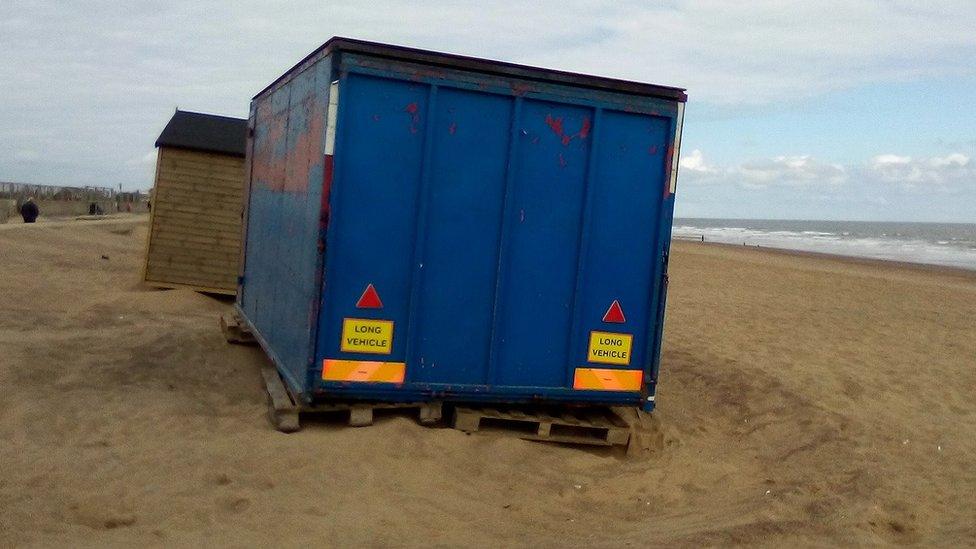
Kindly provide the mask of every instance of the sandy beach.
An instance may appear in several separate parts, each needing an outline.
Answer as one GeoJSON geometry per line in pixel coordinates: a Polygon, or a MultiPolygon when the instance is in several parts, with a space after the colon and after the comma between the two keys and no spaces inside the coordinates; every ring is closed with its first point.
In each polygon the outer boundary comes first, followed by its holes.
{"type": "Polygon", "coordinates": [[[0,546],[424,546],[537,547],[760,544],[770,546],[879,544],[976,545],[976,272],[686,242],[674,243],[662,372],[653,423],[662,435],[653,453],[631,458],[620,451],[547,445],[489,433],[466,435],[453,429],[420,427],[409,414],[383,414],[372,427],[354,429],[329,421],[307,422],[304,430],[291,436],[273,431],[266,420],[259,349],[225,344],[216,321],[233,304],[191,292],[149,290],[138,283],[146,236],[145,215],[101,222],[77,221],[3,227],[0,241],[0,546]]]}

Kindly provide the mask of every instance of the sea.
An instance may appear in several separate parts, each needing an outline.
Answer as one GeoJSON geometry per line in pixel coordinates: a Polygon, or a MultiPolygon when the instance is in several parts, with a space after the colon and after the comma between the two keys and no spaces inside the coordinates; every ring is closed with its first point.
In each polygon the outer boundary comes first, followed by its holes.
{"type": "Polygon", "coordinates": [[[947,266],[976,270],[976,224],[956,223],[888,222],[789,220],[676,218],[674,222],[673,237],[711,242],[825,253],[848,256],[947,266]]]}

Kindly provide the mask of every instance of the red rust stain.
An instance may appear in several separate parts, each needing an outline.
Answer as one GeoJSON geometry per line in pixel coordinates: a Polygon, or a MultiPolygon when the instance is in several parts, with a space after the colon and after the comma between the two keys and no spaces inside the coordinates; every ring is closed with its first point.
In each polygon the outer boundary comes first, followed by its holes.
{"type": "Polygon", "coordinates": [[[575,138],[586,139],[591,131],[591,123],[589,117],[584,117],[581,124],[580,130],[575,134],[569,134],[565,133],[562,117],[554,117],[550,114],[547,114],[545,122],[556,136],[560,138],[562,145],[567,146],[575,138]]]}
{"type": "Polygon", "coordinates": [[[527,84],[519,82],[515,82],[511,84],[511,88],[513,92],[513,94],[520,97],[525,95],[533,89],[527,84]]]}
{"type": "Polygon", "coordinates": [[[547,114],[545,122],[556,135],[561,137],[563,136],[563,132],[562,117],[557,117],[553,118],[551,114],[547,114]]]}
{"type": "Polygon", "coordinates": [[[452,122],[449,127],[448,130],[451,135],[455,135],[457,125],[456,122],[452,122]]]}
{"type": "Polygon", "coordinates": [[[298,125],[299,131],[293,143],[288,143],[287,164],[282,191],[303,194],[307,193],[310,185],[321,183],[316,176],[316,181],[311,182],[312,171],[321,166],[323,160],[321,151],[325,114],[323,107],[323,103],[318,95],[313,92],[306,96],[299,105],[291,106],[289,117],[289,126],[298,125]]]}
{"type": "Polygon", "coordinates": [[[653,156],[657,154],[658,150],[658,146],[656,145],[652,145],[648,147],[648,154],[653,156]]]}
{"type": "Polygon", "coordinates": [[[405,106],[404,111],[411,115],[411,123],[409,128],[410,134],[415,134],[418,132],[420,120],[419,108],[417,102],[413,102],[405,106]]]}
{"type": "Polygon", "coordinates": [[[580,131],[579,130],[578,135],[582,140],[587,138],[591,128],[591,123],[589,117],[584,117],[580,131]]]}
{"type": "Polygon", "coordinates": [[[317,174],[322,165],[321,145],[324,122],[323,102],[318,94],[311,92],[298,103],[276,113],[269,98],[257,104],[256,114],[258,131],[254,144],[252,164],[252,175],[256,185],[274,192],[306,194],[310,186],[322,184],[317,174]],[[295,131],[286,131],[290,124],[295,131]]]}

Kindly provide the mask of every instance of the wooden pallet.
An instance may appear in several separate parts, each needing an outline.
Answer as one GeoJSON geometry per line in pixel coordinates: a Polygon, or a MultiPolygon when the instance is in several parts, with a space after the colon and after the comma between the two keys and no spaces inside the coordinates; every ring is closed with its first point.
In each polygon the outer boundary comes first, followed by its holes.
{"type": "Polygon", "coordinates": [[[348,425],[355,427],[367,426],[372,425],[373,421],[374,410],[391,409],[408,409],[415,408],[419,410],[418,421],[424,425],[430,425],[439,422],[442,417],[442,404],[438,402],[416,402],[402,403],[380,402],[360,402],[331,402],[319,403],[302,409],[302,413],[313,413],[348,412],[348,425]]]}
{"type": "Polygon", "coordinates": [[[228,343],[236,344],[255,345],[257,344],[255,337],[240,318],[235,315],[228,317],[224,315],[220,315],[219,322],[220,328],[224,336],[228,343]]]}
{"type": "Polygon", "coordinates": [[[400,409],[417,408],[419,412],[418,421],[425,426],[438,423],[442,417],[442,404],[438,402],[421,402],[401,403],[350,401],[317,403],[313,405],[306,405],[297,400],[287,389],[277,370],[268,366],[262,370],[268,396],[269,420],[277,430],[288,433],[300,430],[300,416],[305,414],[338,413],[348,414],[348,425],[355,427],[370,426],[373,422],[374,410],[385,409],[400,409]]]}
{"type": "Polygon", "coordinates": [[[631,428],[623,419],[607,408],[593,408],[566,410],[550,414],[551,410],[527,412],[519,409],[502,409],[486,407],[459,407],[455,409],[453,420],[453,428],[469,433],[476,432],[487,424],[503,428],[510,433],[518,434],[522,439],[561,443],[596,445],[604,446],[627,445],[630,438],[631,428]]]}

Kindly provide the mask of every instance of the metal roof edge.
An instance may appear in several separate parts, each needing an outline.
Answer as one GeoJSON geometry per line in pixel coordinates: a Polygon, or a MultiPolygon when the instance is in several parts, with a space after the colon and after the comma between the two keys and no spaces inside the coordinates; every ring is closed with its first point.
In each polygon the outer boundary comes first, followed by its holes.
{"type": "Polygon", "coordinates": [[[448,53],[337,36],[330,39],[310,53],[251,98],[256,99],[274,88],[310,60],[320,54],[327,55],[336,51],[344,51],[417,62],[438,66],[533,80],[567,84],[603,90],[658,97],[683,102],[687,101],[686,88],[666,86],[545,68],[475,57],[448,53]]]}
{"type": "Polygon", "coordinates": [[[210,149],[203,147],[198,147],[178,145],[163,143],[162,144],[158,139],[153,146],[156,148],[164,147],[170,149],[174,149],[192,152],[197,152],[213,154],[238,158],[246,158],[246,154],[217,149],[210,149]]]}

